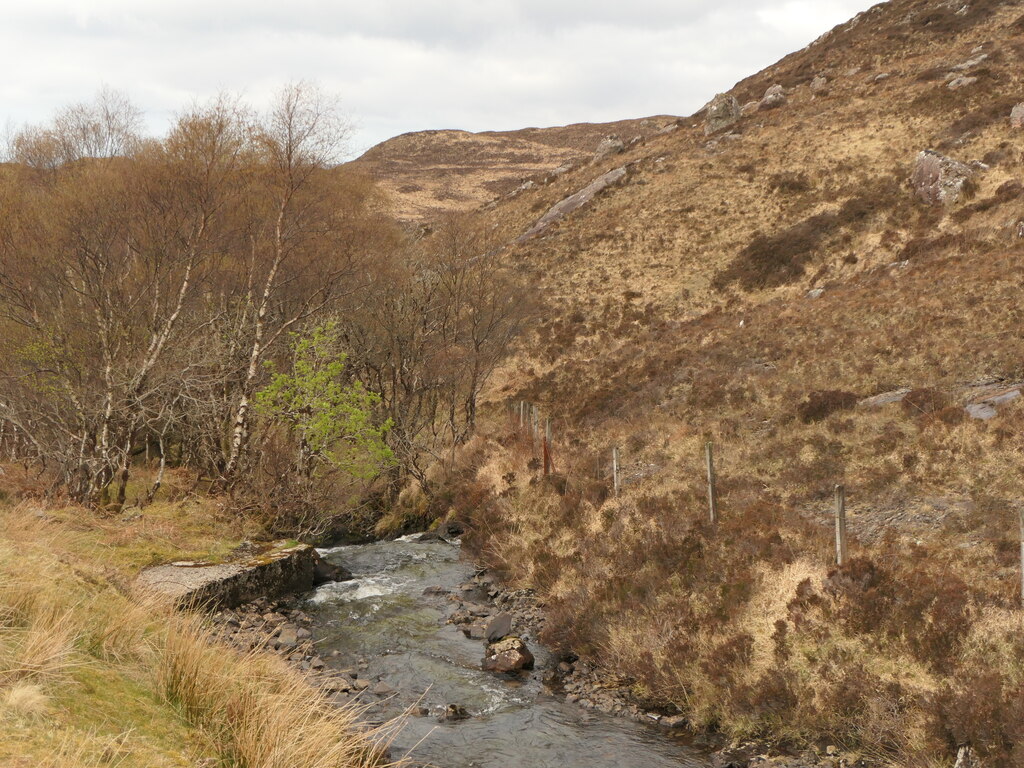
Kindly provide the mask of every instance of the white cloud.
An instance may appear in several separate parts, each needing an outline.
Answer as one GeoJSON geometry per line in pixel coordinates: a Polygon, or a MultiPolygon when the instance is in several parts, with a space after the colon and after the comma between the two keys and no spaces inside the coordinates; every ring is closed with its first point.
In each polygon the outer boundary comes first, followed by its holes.
{"type": "Polygon", "coordinates": [[[618,119],[660,113],[685,114],[696,110],[714,94],[811,40],[872,4],[869,0],[637,0],[384,0],[372,3],[349,0],[178,0],[33,0],[0,0],[0,67],[6,76],[0,81],[0,121],[39,122],[61,106],[90,98],[103,84],[128,93],[146,111],[153,131],[162,130],[170,116],[196,98],[205,99],[222,89],[240,92],[258,107],[288,80],[311,79],[338,93],[360,128],[353,142],[357,151],[398,132],[446,126],[480,130],[618,119]]]}

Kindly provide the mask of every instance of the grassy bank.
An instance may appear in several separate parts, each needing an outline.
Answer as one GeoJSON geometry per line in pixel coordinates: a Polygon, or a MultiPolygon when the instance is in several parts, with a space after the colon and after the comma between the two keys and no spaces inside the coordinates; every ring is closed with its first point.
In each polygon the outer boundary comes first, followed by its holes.
{"type": "Polygon", "coordinates": [[[109,519],[79,508],[55,509],[9,500],[0,503],[0,766],[84,766],[235,766],[297,768],[378,765],[379,761],[351,711],[334,709],[278,658],[256,652],[245,656],[214,643],[201,620],[133,596],[128,586],[140,566],[169,559],[224,555],[251,531],[221,515],[210,501],[186,500],[153,504],[141,514],[109,519]]]}

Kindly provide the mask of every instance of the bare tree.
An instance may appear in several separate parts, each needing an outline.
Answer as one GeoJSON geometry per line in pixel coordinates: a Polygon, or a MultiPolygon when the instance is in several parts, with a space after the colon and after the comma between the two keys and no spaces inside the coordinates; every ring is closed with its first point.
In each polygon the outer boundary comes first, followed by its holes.
{"type": "Polygon", "coordinates": [[[250,192],[245,229],[249,248],[236,257],[235,271],[243,280],[239,309],[247,363],[235,403],[229,443],[221,473],[226,482],[234,476],[249,439],[252,399],[265,356],[286,332],[331,307],[340,296],[353,290],[353,260],[360,255],[349,238],[351,227],[332,190],[339,178],[329,170],[341,150],[348,131],[333,102],[311,85],[302,83],[285,88],[268,114],[252,128],[261,176],[257,187],[250,192]]]}
{"type": "Polygon", "coordinates": [[[8,394],[0,404],[2,415],[36,440],[60,469],[59,481],[76,497],[98,503],[108,503],[110,482],[119,477],[116,504],[124,503],[130,458],[151,399],[163,395],[152,386],[152,373],[168,352],[172,337],[190,332],[183,322],[208,258],[215,248],[213,223],[232,193],[232,181],[245,135],[224,103],[183,116],[164,144],[133,143],[128,156],[82,160],[99,147],[112,148],[126,123],[124,112],[98,109],[93,113],[101,123],[79,132],[80,122],[57,122],[45,131],[76,161],[43,165],[44,171],[24,172],[14,183],[13,226],[0,251],[0,318],[7,328],[3,377],[8,394]]]}
{"type": "Polygon", "coordinates": [[[373,286],[360,293],[360,301],[339,320],[346,331],[352,371],[370,389],[381,394],[383,412],[394,424],[388,437],[399,462],[392,474],[391,495],[396,494],[407,474],[429,492],[428,469],[438,462],[448,468],[453,452],[475,429],[478,396],[500,361],[505,358],[531,309],[520,280],[500,264],[500,248],[465,219],[451,218],[428,237],[376,264],[373,286]]]}
{"type": "MultiPolygon", "coordinates": [[[[184,112],[161,140],[138,137],[138,112],[118,95],[104,91],[95,103],[64,109],[51,124],[24,129],[11,140],[14,165],[0,166],[0,445],[0,449],[34,457],[49,469],[57,487],[98,506],[123,506],[133,463],[155,451],[158,471],[146,498],[155,496],[167,465],[185,463],[234,493],[244,480],[296,463],[287,455],[296,432],[271,411],[256,413],[253,406],[270,381],[267,363],[281,363],[296,346],[291,337],[330,324],[349,359],[337,374],[360,383],[353,391],[370,392],[366,416],[392,425],[385,438],[398,462],[388,484],[393,494],[410,475],[426,489],[429,466],[444,463],[475,428],[478,395],[503,358],[528,309],[516,276],[501,267],[496,244],[464,220],[448,220],[431,236],[417,240],[401,232],[383,211],[371,182],[335,165],[348,130],[333,102],[307,83],[286,87],[267,114],[257,115],[226,96],[184,112]]],[[[324,497],[307,471],[309,509],[324,497]]]]}

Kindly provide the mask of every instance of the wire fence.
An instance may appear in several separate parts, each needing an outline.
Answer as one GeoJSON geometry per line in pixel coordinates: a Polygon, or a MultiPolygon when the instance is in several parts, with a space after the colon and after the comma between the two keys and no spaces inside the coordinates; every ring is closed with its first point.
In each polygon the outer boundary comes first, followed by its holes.
{"type": "MultiPolygon", "coordinates": [[[[555,472],[555,448],[553,440],[552,421],[550,417],[542,417],[539,406],[520,401],[510,407],[511,424],[522,439],[528,438],[533,448],[534,457],[531,461],[537,460],[537,452],[541,452],[544,477],[555,472]]],[[[834,502],[833,509],[835,549],[835,564],[841,568],[850,563],[846,487],[838,483],[834,487],[834,502]]],[[[705,444],[704,457],[709,525],[713,528],[718,525],[720,518],[718,491],[718,481],[715,465],[715,444],[709,441],[705,444]]],[[[618,498],[623,491],[622,452],[621,446],[613,446],[605,452],[607,464],[599,458],[597,473],[598,479],[610,480],[610,491],[618,498]],[[610,474],[601,470],[603,466],[610,468],[610,474]]],[[[1024,503],[1018,507],[1018,518],[1020,542],[1020,569],[1021,605],[1024,609],[1024,503]]]]}

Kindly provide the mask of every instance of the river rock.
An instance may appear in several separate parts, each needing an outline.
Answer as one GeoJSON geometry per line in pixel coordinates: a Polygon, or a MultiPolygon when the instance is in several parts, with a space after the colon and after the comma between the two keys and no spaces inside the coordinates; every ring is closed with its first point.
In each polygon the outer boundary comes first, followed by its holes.
{"type": "Polygon", "coordinates": [[[458,704],[448,704],[445,708],[439,719],[443,721],[459,721],[468,719],[470,716],[466,708],[458,704]]]}
{"type": "Polygon", "coordinates": [[[389,696],[396,693],[397,690],[384,681],[380,681],[371,689],[371,693],[380,696],[389,696]]]}
{"type": "Polygon", "coordinates": [[[318,553],[314,564],[313,581],[313,585],[318,586],[327,583],[352,580],[353,576],[352,573],[342,566],[326,561],[318,553]]]}
{"type": "Polygon", "coordinates": [[[940,154],[932,150],[924,150],[918,154],[911,181],[914,191],[921,200],[930,205],[951,204],[956,202],[960,197],[966,184],[974,177],[976,170],[970,166],[940,154]]]}
{"type": "Polygon", "coordinates": [[[320,685],[323,691],[329,694],[351,691],[352,687],[351,681],[346,676],[340,676],[335,674],[324,677],[320,685]]]}
{"type": "Polygon", "coordinates": [[[482,665],[484,670],[502,673],[509,673],[521,670],[528,670],[533,669],[535,660],[533,655],[522,640],[517,637],[506,637],[505,639],[489,645],[482,665]]]}
{"type": "Polygon", "coordinates": [[[512,615],[506,612],[502,612],[495,616],[487,623],[486,630],[486,637],[489,643],[494,643],[502,639],[511,634],[512,628],[512,615]]]}
{"type": "Polygon", "coordinates": [[[299,640],[298,635],[298,631],[295,627],[288,625],[284,625],[281,630],[275,642],[275,647],[280,650],[286,650],[291,649],[297,646],[299,640]]]}
{"type": "Polygon", "coordinates": [[[1022,102],[1013,107],[1010,117],[1010,123],[1012,128],[1016,129],[1020,129],[1024,128],[1024,102],[1022,102]]]}
{"type": "Polygon", "coordinates": [[[705,116],[705,134],[710,135],[734,124],[741,118],[741,106],[736,97],[730,94],[717,94],[707,106],[705,116]]]}

